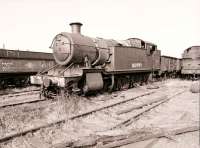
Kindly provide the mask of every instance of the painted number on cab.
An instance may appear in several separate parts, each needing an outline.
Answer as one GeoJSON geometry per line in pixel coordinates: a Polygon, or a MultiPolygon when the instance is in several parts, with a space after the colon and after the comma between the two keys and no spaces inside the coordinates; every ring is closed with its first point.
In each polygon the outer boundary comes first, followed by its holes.
{"type": "Polygon", "coordinates": [[[141,68],[142,67],[142,63],[132,63],[131,67],[134,68],[141,68]]]}

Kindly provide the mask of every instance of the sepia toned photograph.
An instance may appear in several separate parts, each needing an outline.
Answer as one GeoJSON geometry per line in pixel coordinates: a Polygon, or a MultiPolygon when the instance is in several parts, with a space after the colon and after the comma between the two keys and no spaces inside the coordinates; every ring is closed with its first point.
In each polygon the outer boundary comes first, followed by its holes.
{"type": "Polygon", "coordinates": [[[0,0],[0,135],[0,148],[200,148],[200,6],[200,0],[0,0]]]}

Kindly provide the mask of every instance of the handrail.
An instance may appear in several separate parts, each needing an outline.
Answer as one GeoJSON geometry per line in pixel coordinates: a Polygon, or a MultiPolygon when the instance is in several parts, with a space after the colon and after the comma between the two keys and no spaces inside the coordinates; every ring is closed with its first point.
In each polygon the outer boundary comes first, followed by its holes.
{"type": "Polygon", "coordinates": [[[65,69],[60,72],[60,74],[62,74],[71,67],[74,63],[71,63],[70,65],[65,68],[65,69]]]}
{"type": "Polygon", "coordinates": [[[48,71],[53,69],[59,66],[59,64],[55,64],[57,65],[54,65],[51,67],[45,70],[38,73],[39,74],[43,74],[48,71]]]}

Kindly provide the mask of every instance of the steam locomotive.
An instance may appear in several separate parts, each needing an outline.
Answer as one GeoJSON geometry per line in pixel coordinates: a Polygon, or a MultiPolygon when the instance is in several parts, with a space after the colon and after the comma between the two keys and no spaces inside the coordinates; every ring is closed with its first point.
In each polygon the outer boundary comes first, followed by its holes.
{"type": "Polygon", "coordinates": [[[42,86],[42,91],[45,96],[48,96],[49,94],[61,92],[68,93],[74,92],[75,93],[81,93],[85,94],[91,92],[102,90],[109,91],[132,87],[137,83],[144,83],[148,81],[152,76],[152,74],[158,74],[160,69],[160,52],[155,44],[148,42],[142,40],[137,38],[131,38],[122,41],[118,41],[110,39],[94,38],[88,37],[81,34],[81,23],[71,23],[72,33],[62,32],[55,36],[50,47],[53,49],[53,55],[55,60],[57,64],[49,69],[45,73],[31,77],[31,84],[37,84],[42,86]]]}
{"type": "Polygon", "coordinates": [[[182,68],[181,73],[184,78],[193,79],[199,79],[200,77],[200,46],[194,46],[187,48],[182,55],[182,68]]]}
{"type": "Polygon", "coordinates": [[[137,38],[130,38],[126,40],[119,41],[111,39],[95,38],[88,37],[81,34],[81,29],[82,23],[71,23],[72,33],[62,32],[55,36],[50,47],[53,51],[53,55],[55,60],[57,64],[52,67],[42,74],[31,77],[31,83],[43,86],[42,87],[42,94],[45,96],[49,96],[53,94],[62,93],[76,93],[85,94],[102,90],[106,91],[119,90],[132,87],[137,83],[145,83],[152,78],[152,75],[159,75],[160,69],[161,51],[157,49],[157,45],[137,38]]]}

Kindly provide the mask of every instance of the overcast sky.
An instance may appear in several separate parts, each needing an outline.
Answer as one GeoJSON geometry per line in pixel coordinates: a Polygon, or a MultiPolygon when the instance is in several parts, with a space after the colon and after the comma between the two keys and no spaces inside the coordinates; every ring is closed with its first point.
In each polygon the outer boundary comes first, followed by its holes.
{"type": "Polygon", "coordinates": [[[68,24],[74,21],[78,21],[83,23],[82,34],[93,37],[111,38],[114,39],[121,40],[133,37],[141,38],[141,39],[156,43],[161,50],[163,55],[166,55],[180,57],[184,49],[193,45],[200,45],[200,0],[0,0],[0,48],[5,44],[6,48],[13,49],[27,49],[35,51],[39,51],[39,50],[48,52],[50,51],[49,47],[53,38],[57,33],[65,31],[70,32],[71,30],[68,24]]]}

